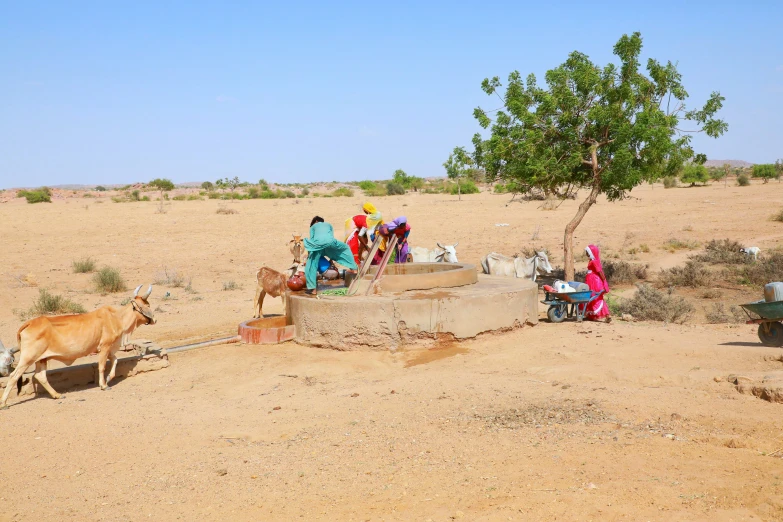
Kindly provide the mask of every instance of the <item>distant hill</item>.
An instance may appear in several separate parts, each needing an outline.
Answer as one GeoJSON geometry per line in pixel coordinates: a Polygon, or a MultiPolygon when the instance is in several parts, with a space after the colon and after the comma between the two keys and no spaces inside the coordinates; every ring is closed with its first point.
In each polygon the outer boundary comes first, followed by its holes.
{"type": "Polygon", "coordinates": [[[743,160],[708,160],[704,163],[706,167],[720,167],[727,163],[733,168],[744,168],[753,166],[753,163],[748,162],[743,160]]]}

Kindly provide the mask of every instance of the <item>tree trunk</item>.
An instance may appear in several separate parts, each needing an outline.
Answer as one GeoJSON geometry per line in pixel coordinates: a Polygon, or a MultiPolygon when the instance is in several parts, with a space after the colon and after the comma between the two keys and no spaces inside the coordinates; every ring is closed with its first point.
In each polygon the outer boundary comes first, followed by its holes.
{"type": "Polygon", "coordinates": [[[564,255],[565,277],[565,281],[574,281],[575,273],[573,251],[573,235],[575,230],[581,222],[584,217],[591,206],[596,203],[600,190],[599,181],[595,181],[592,189],[588,197],[581,203],[575,216],[568,224],[565,229],[564,240],[564,255]]]}
{"type": "Polygon", "coordinates": [[[458,176],[457,180],[458,186],[458,201],[461,201],[461,186],[460,179],[458,176]]]}

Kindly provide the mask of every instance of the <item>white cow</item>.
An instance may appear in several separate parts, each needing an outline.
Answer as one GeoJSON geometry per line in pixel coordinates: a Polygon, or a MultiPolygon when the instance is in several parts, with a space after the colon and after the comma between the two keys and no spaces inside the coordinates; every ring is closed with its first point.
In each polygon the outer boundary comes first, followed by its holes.
{"type": "Polygon", "coordinates": [[[459,242],[457,242],[452,245],[448,245],[444,246],[439,243],[436,243],[437,247],[436,249],[429,249],[421,247],[415,247],[411,248],[411,251],[413,262],[435,262],[458,263],[456,248],[459,242]]]}
{"type": "Polygon", "coordinates": [[[536,253],[533,257],[526,259],[522,257],[511,257],[501,254],[493,252],[480,261],[485,274],[500,276],[523,278],[531,279],[535,283],[538,274],[549,274],[553,271],[547,255],[544,251],[536,253]]]}

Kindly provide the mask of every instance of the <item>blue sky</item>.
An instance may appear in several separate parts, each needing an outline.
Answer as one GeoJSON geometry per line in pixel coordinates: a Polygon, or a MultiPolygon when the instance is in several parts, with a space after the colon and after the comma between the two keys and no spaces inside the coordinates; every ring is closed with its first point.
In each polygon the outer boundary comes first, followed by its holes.
{"type": "Polygon", "coordinates": [[[612,58],[611,47],[621,34],[642,31],[645,57],[678,62],[693,106],[702,103],[713,89],[727,97],[723,116],[730,124],[729,132],[718,140],[696,138],[696,149],[711,158],[769,162],[783,156],[783,45],[777,25],[783,18],[783,2],[658,2],[635,5],[629,2],[541,2],[303,2],[45,2],[0,0],[0,187],[72,183],[124,183],[166,177],[179,182],[238,176],[247,181],[297,182],[388,178],[397,167],[417,176],[444,175],[442,164],[455,145],[467,145],[479,127],[471,115],[474,107],[496,105],[479,88],[484,77],[505,76],[512,70],[539,75],[562,62],[570,51],[580,50],[602,65],[612,58]]]}

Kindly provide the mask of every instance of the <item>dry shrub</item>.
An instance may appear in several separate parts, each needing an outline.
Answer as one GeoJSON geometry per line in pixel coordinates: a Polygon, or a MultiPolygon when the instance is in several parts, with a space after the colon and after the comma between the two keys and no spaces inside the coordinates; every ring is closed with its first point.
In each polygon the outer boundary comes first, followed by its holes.
{"type": "Polygon", "coordinates": [[[216,211],[217,214],[222,214],[227,215],[236,214],[240,213],[235,209],[229,208],[221,206],[216,211]]]}
{"type": "Polygon", "coordinates": [[[231,291],[241,289],[241,285],[232,280],[228,281],[224,281],[222,284],[222,290],[225,291],[231,291]]]}
{"type": "Polygon", "coordinates": [[[672,176],[668,176],[663,179],[663,182],[664,188],[668,189],[670,188],[674,188],[678,186],[678,180],[676,177],[672,176]]]}
{"type": "Polygon", "coordinates": [[[740,282],[745,284],[760,285],[764,285],[771,282],[779,281],[783,281],[783,251],[777,250],[766,254],[756,262],[749,262],[739,268],[740,282]]]}
{"type": "Polygon", "coordinates": [[[737,177],[736,181],[738,186],[749,186],[750,184],[750,179],[748,175],[743,173],[738,176],[737,177]]]}
{"type": "Polygon", "coordinates": [[[708,242],[703,252],[692,256],[691,259],[700,262],[711,264],[738,265],[746,264],[750,262],[750,257],[738,251],[744,246],[736,241],[728,239],[718,240],[713,239],[708,242]]]}
{"type": "Polygon", "coordinates": [[[97,291],[104,293],[114,293],[126,290],[126,285],[119,271],[115,268],[106,266],[102,268],[94,274],[93,278],[97,291]]]}
{"type": "Polygon", "coordinates": [[[725,304],[718,302],[720,303],[713,303],[710,309],[705,311],[706,318],[708,322],[714,324],[737,323],[745,322],[746,316],[738,306],[732,304],[727,311],[725,304]]]}
{"type": "Polygon", "coordinates": [[[722,297],[723,293],[722,291],[718,289],[710,288],[711,289],[707,289],[702,292],[701,297],[705,299],[717,299],[721,297],[722,297]]]}
{"type": "Polygon", "coordinates": [[[630,263],[618,260],[609,260],[603,263],[604,272],[607,279],[611,284],[625,284],[634,283],[640,280],[646,280],[648,265],[630,263]]]}
{"type": "Polygon", "coordinates": [[[72,263],[74,273],[89,273],[95,271],[96,263],[94,259],[90,257],[85,257],[78,260],[74,260],[72,263]]]}
{"type": "Polygon", "coordinates": [[[636,293],[632,298],[620,300],[618,307],[620,313],[626,313],[632,315],[635,319],[645,321],[658,321],[682,324],[692,317],[694,306],[681,297],[673,294],[673,288],[665,292],[658,290],[647,284],[638,284],[636,293]]]}
{"type": "Polygon", "coordinates": [[[657,283],[658,287],[685,287],[698,288],[713,285],[713,278],[709,270],[701,263],[693,260],[688,260],[684,266],[679,266],[661,270],[658,276],[657,283]]]}
{"type": "Polygon", "coordinates": [[[82,305],[78,304],[63,296],[50,293],[47,289],[40,288],[38,297],[34,300],[32,305],[27,311],[17,312],[21,320],[25,320],[44,315],[69,314],[78,314],[85,313],[86,309],[82,305]]]}
{"type": "Polygon", "coordinates": [[[676,238],[671,238],[663,244],[663,249],[673,253],[679,250],[692,250],[698,248],[699,244],[697,241],[689,240],[680,240],[676,238]]]}
{"type": "Polygon", "coordinates": [[[783,222],[783,209],[773,215],[771,218],[773,221],[782,222],[783,222]]]}
{"type": "Polygon", "coordinates": [[[175,269],[169,269],[165,266],[162,272],[157,273],[155,276],[154,284],[168,287],[179,288],[185,286],[185,277],[175,269]]]}

